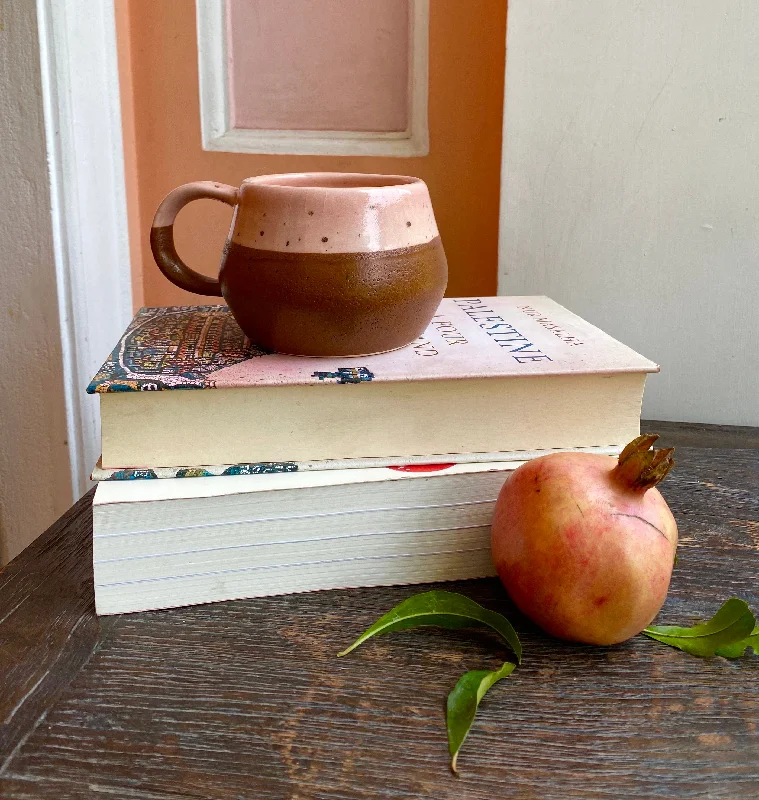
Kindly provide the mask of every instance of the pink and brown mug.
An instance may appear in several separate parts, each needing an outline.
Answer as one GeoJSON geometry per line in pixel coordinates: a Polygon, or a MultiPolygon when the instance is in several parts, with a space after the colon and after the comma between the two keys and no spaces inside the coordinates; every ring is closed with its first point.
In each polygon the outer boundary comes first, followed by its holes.
{"type": "Polygon", "coordinates": [[[331,173],[301,173],[254,177],[244,180],[240,188],[213,182],[195,182],[175,188],[157,208],[151,231],[151,246],[157,264],[167,278],[181,288],[202,295],[223,296],[244,333],[256,344],[279,353],[315,356],[352,356],[388,351],[408,345],[426,329],[442,298],[447,284],[447,265],[426,184],[418,178],[369,174],[331,173]],[[198,274],[183,263],[174,247],[173,224],[178,211],[190,201],[202,198],[216,199],[235,207],[230,235],[223,252],[218,280],[198,274]]]}

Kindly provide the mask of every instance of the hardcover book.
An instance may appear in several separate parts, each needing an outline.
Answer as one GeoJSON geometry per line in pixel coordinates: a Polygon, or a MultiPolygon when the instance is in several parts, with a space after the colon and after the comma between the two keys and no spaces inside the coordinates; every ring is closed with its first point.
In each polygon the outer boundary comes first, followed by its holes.
{"type": "Polygon", "coordinates": [[[271,462],[301,462],[372,458],[388,459],[596,447],[621,447],[638,433],[641,401],[646,373],[658,371],[658,366],[546,297],[445,298],[425,334],[409,346],[390,353],[352,358],[306,358],[267,353],[246,339],[225,306],[154,308],[140,311],[87,390],[100,395],[103,439],[102,468],[114,469],[271,462]]]}

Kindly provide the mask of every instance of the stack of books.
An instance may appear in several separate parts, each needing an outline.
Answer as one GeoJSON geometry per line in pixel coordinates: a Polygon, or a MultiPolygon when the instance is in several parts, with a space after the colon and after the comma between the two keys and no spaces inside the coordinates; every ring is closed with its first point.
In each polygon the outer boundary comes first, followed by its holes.
{"type": "Polygon", "coordinates": [[[319,589],[442,581],[493,575],[488,534],[495,501],[508,473],[525,460],[561,449],[615,454],[637,434],[646,373],[659,371],[656,365],[544,296],[444,299],[424,336],[403,349],[378,355],[316,359],[267,353],[247,340],[224,305],[141,309],[87,390],[101,396],[102,456],[92,476],[98,482],[93,509],[95,595],[98,614],[110,614],[319,589]]]}

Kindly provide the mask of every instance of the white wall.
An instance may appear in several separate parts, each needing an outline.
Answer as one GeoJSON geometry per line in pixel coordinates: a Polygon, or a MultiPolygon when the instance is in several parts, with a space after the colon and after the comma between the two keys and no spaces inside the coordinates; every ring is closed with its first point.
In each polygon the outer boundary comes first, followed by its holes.
{"type": "Polygon", "coordinates": [[[499,292],[547,294],[662,365],[662,373],[649,379],[642,414],[653,419],[759,425],[759,3],[753,0],[642,0],[584,0],[578,4],[553,0],[509,0],[501,222],[499,292]]]}
{"type": "Polygon", "coordinates": [[[66,439],[66,426],[51,223],[42,108],[35,2],[15,2],[0,3],[0,564],[12,558],[62,513],[71,504],[71,477],[66,439]]]}

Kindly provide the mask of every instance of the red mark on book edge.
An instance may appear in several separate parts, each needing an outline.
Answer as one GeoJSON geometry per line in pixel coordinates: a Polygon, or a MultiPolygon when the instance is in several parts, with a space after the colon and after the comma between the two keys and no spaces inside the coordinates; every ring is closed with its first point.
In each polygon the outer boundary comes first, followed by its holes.
{"type": "Polygon", "coordinates": [[[441,464],[415,464],[395,466],[390,466],[389,469],[406,472],[429,472],[445,470],[456,465],[455,463],[445,463],[441,464]]]}

